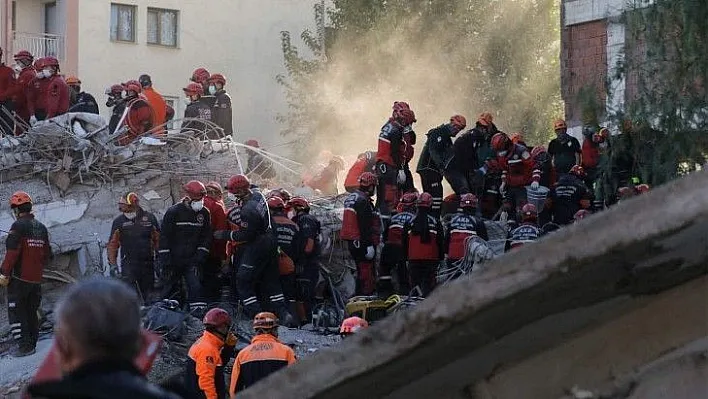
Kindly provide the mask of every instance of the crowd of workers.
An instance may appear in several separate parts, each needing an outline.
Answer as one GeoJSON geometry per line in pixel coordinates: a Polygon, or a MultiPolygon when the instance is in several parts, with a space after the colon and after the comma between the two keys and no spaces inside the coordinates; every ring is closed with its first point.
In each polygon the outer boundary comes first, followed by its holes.
{"type": "MultiPolygon", "coordinates": [[[[456,263],[464,257],[468,238],[473,237],[489,240],[484,220],[502,220],[507,222],[508,230],[505,247],[510,250],[537,239],[541,236],[580,219],[609,205],[603,195],[592,190],[600,176],[599,161],[608,144],[609,134],[605,128],[587,132],[583,144],[569,134],[564,120],[556,120],[553,125],[556,136],[547,146],[528,146],[520,133],[508,135],[497,128],[490,113],[482,113],[473,128],[453,139],[467,127],[466,117],[453,115],[448,122],[429,130],[416,169],[422,184],[420,192],[414,185],[410,166],[417,137],[411,126],[416,122],[415,114],[406,102],[394,102],[392,115],[381,129],[377,150],[362,153],[347,174],[344,185],[349,194],[346,200],[341,239],[348,242],[350,253],[357,266],[357,295],[406,293],[417,286],[424,297],[436,286],[436,272],[441,262],[456,263]],[[443,179],[448,182],[455,193],[443,198],[443,179]],[[383,244],[377,266],[376,261],[379,244],[383,244]]],[[[647,191],[649,186],[626,179],[620,182],[615,201],[647,191]]]]}
{"type": "MultiPolygon", "coordinates": [[[[0,64],[0,131],[4,135],[20,135],[37,122],[71,112],[99,113],[99,106],[94,96],[81,90],[81,80],[75,76],[62,76],[58,59],[52,56],[36,58],[28,51],[23,50],[14,55],[15,64],[11,67],[0,64]]],[[[165,132],[164,124],[173,119],[175,111],[155,89],[150,75],[144,74],[137,79],[111,85],[104,93],[107,97],[106,106],[112,109],[108,132],[115,135],[116,144],[125,145],[137,138],[148,134],[158,136],[165,132]]],[[[226,78],[220,73],[211,74],[204,68],[199,68],[194,71],[189,83],[183,89],[187,103],[184,114],[185,121],[182,126],[183,131],[207,132],[207,123],[214,123],[220,131],[208,130],[212,139],[233,134],[231,98],[225,90],[226,78]]]]}

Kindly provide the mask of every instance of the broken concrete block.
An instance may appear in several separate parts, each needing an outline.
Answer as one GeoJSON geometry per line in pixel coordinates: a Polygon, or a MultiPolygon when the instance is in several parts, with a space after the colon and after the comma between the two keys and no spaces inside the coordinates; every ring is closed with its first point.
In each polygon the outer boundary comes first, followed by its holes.
{"type": "Polygon", "coordinates": [[[154,200],[161,199],[160,195],[154,190],[151,190],[143,194],[143,197],[148,200],[154,200]]]}
{"type": "Polygon", "coordinates": [[[56,172],[49,172],[49,181],[58,188],[61,192],[66,192],[71,185],[71,180],[68,174],[64,171],[60,171],[56,172]]]}
{"type": "Polygon", "coordinates": [[[84,202],[78,204],[76,200],[68,199],[70,200],[53,202],[46,204],[39,204],[34,206],[34,213],[37,219],[43,223],[49,228],[54,226],[66,224],[80,219],[84,214],[88,207],[88,203],[84,202]]]}

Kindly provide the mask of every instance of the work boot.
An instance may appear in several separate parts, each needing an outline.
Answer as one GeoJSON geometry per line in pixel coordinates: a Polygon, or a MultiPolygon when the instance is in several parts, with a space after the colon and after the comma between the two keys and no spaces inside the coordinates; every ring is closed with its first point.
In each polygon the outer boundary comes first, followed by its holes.
{"type": "Polygon", "coordinates": [[[20,345],[13,348],[10,353],[13,357],[17,358],[24,357],[32,355],[36,353],[36,349],[33,347],[29,347],[21,345],[20,345]]]}

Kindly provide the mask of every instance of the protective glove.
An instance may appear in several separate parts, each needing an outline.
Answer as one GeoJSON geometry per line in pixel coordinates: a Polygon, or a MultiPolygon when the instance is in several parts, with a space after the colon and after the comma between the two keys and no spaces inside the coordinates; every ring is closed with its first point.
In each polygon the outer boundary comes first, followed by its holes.
{"type": "Polygon", "coordinates": [[[225,340],[225,346],[229,346],[232,347],[236,345],[237,343],[237,338],[233,332],[229,332],[225,340]]]}
{"type": "Polygon", "coordinates": [[[405,170],[400,170],[398,171],[397,182],[399,184],[405,184],[407,178],[406,175],[405,170]]]}
{"type": "Polygon", "coordinates": [[[502,197],[505,197],[506,195],[506,183],[502,182],[500,186],[499,187],[499,192],[502,197]]]}
{"type": "Polygon", "coordinates": [[[504,211],[503,210],[500,214],[500,222],[507,222],[508,220],[508,212],[504,211]]]}
{"type": "Polygon", "coordinates": [[[219,240],[227,240],[232,241],[233,239],[232,235],[232,231],[228,230],[218,230],[213,233],[213,238],[219,240]]]}
{"type": "Polygon", "coordinates": [[[530,186],[532,190],[536,190],[538,189],[540,185],[539,182],[535,181],[533,181],[530,186]]]}
{"type": "Polygon", "coordinates": [[[112,277],[117,277],[120,275],[118,267],[116,264],[109,264],[109,275],[112,277]]]}
{"type": "Polygon", "coordinates": [[[31,126],[34,126],[38,121],[35,115],[32,115],[30,118],[29,122],[31,126]]]}
{"type": "Polygon", "coordinates": [[[3,287],[8,286],[8,285],[10,281],[10,277],[0,274],[0,286],[3,287]]]}
{"type": "Polygon", "coordinates": [[[373,246],[368,246],[366,250],[365,260],[371,260],[374,258],[375,254],[375,250],[373,246]]]}

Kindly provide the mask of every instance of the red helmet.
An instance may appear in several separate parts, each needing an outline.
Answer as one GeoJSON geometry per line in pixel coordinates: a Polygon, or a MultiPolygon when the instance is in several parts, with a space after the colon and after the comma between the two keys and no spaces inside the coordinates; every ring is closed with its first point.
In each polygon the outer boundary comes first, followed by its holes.
{"type": "Polygon", "coordinates": [[[210,326],[218,328],[223,327],[231,327],[232,320],[230,314],[226,310],[219,308],[213,308],[208,311],[205,315],[203,319],[203,324],[206,326],[210,326]]]}
{"type": "Polygon", "coordinates": [[[636,186],[636,191],[640,194],[646,193],[646,192],[650,191],[650,186],[647,184],[640,184],[636,186]]]}
{"type": "Polygon", "coordinates": [[[601,143],[608,139],[609,137],[609,130],[606,128],[601,128],[597,133],[593,134],[592,138],[593,142],[597,143],[601,143]]]}
{"type": "Polygon", "coordinates": [[[467,208],[477,208],[478,204],[478,197],[471,193],[466,193],[468,194],[463,194],[460,199],[460,207],[464,209],[467,208]]]}
{"type": "Polygon", "coordinates": [[[567,125],[565,121],[562,119],[558,119],[554,121],[553,126],[554,130],[558,130],[567,129],[567,125]]]}
{"type": "Polygon", "coordinates": [[[218,74],[213,74],[209,77],[208,82],[211,83],[218,83],[222,85],[226,85],[226,81],[225,77],[221,74],[220,74],[216,73],[218,74]]]}
{"type": "Polygon", "coordinates": [[[528,203],[522,207],[521,213],[522,213],[521,217],[522,221],[535,221],[537,218],[537,210],[535,206],[535,205],[528,203]]]}
{"type": "Polygon", "coordinates": [[[270,209],[276,209],[274,210],[280,209],[284,209],[285,207],[285,201],[281,198],[278,196],[272,196],[267,200],[267,204],[270,209]]]}
{"type": "Polygon", "coordinates": [[[396,119],[401,125],[406,126],[411,125],[411,124],[416,122],[417,121],[415,115],[415,114],[412,110],[408,109],[403,109],[398,112],[396,119]]]}
{"type": "Polygon", "coordinates": [[[122,93],[125,88],[122,84],[115,84],[110,87],[109,92],[108,92],[105,94],[121,95],[122,93]]]}
{"type": "Polygon", "coordinates": [[[493,123],[493,118],[492,114],[488,112],[485,112],[480,115],[477,122],[483,126],[488,126],[493,123]]]}
{"type": "Polygon", "coordinates": [[[272,329],[278,327],[278,320],[274,313],[268,312],[259,312],[254,318],[253,324],[253,328],[257,330],[260,329],[272,329]]]}
{"type": "Polygon", "coordinates": [[[20,206],[27,203],[32,204],[32,200],[29,194],[23,191],[18,191],[14,193],[13,193],[9,201],[10,207],[13,208],[20,206]]]}
{"type": "Polygon", "coordinates": [[[293,197],[288,203],[289,207],[290,207],[297,210],[308,210],[310,209],[310,205],[307,199],[306,198],[297,196],[298,197],[293,197]]]}
{"type": "Polygon", "coordinates": [[[617,191],[618,197],[621,199],[630,197],[634,195],[635,194],[633,190],[626,186],[622,186],[624,187],[619,187],[617,191]]]}
{"type": "Polygon", "coordinates": [[[183,88],[183,90],[186,94],[190,96],[199,94],[199,95],[203,94],[203,88],[200,83],[198,83],[192,82],[187,85],[187,87],[183,88]]]}
{"type": "Polygon", "coordinates": [[[204,68],[196,68],[198,69],[194,70],[191,78],[192,81],[200,84],[205,82],[209,79],[210,75],[208,71],[204,68]]]}
{"type": "Polygon", "coordinates": [[[203,183],[197,180],[191,180],[183,186],[183,189],[187,195],[191,200],[201,200],[206,194],[206,189],[203,183]]]}
{"type": "Polygon", "coordinates": [[[420,194],[417,200],[417,206],[421,208],[431,208],[432,206],[433,199],[431,194],[425,192],[421,194],[420,194]]]}
{"type": "Polygon", "coordinates": [[[574,220],[577,221],[581,220],[590,215],[592,214],[587,210],[583,209],[582,209],[578,211],[577,211],[574,216],[574,220]]]}
{"type": "Polygon", "coordinates": [[[45,67],[48,66],[53,66],[59,69],[59,63],[58,59],[52,56],[49,56],[44,58],[45,62],[45,67]]]}
{"type": "Polygon", "coordinates": [[[543,153],[547,153],[547,151],[545,147],[543,146],[534,146],[530,153],[532,159],[536,159],[539,155],[543,153]]]}
{"type": "Polygon", "coordinates": [[[36,70],[42,70],[46,65],[46,61],[47,63],[46,57],[42,57],[35,60],[33,65],[36,70]]]}
{"type": "Polygon", "coordinates": [[[453,127],[459,131],[460,131],[466,127],[466,119],[464,116],[460,115],[455,115],[450,118],[450,123],[453,127]]]}
{"type": "Polygon", "coordinates": [[[257,148],[261,148],[259,147],[259,143],[257,140],[253,139],[249,139],[244,143],[245,145],[257,148]]]}
{"type": "Polygon", "coordinates": [[[350,335],[355,333],[361,330],[370,327],[367,321],[357,316],[353,316],[348,318],[343,321],[340,327],[340,335],[350,335]]]}
{"type": "Polygon", "coordinates": [[[415,205],[418,199],[418,194],[415,192],[407,192],[409,193],[404,193],[400,200],[399,205],[403,206],[404,207],[411,207],[415,205]]]}
{"type": "Polygon", "coordinates": [[[586,177],[586,173],[583,167],[579,165],[575,165],[570,169],[569,173],[574,175],[582,179],[586,177]]]}
{"type": "Polygon", "coordinates": [[[410,105],[406,102],[401,102],[397,101],[393,103],[393,108],[392,106],[393,112],[393,116],[394,118],[398,117],[401,111],[404,110],[410,110],[410,105]]]}
{"type": "Polygon", "coordinates": [[[136,80],[130,80],[126,82],[123,85],[126,91],[133,91],[136,93],[141,93],[142,89],[142,85],[136,80]]]}
{"type": "Polygon", "coordinates": [[[22,50],[15,54],[13,58],[18,61],[23,60],[31,63],[34,59],[33,55],[28,51],[26,50],[22,50]]]}
{"type": "Polygon", "coordinates": [[[245,175],[239,174],[240,175],[235,175],[230,178],[227,183],[226,188],[230,192],[234,194],[241,193],[246,190],[249,190],[251,185],[250,181],[245,175]]]}
{"type": "Polygon", "coordinates": [[[377,176],[370,172],[363,172],[359,177],[359,186],[363,188],[366,187],[373,187],[377,186],[378,182],[377,176]]]}
{"type": "Polygon", "coordinates": [[[494,151],[497,152],[508,150],[511,147],[512,143],[509,137],[503,132],[499,132],[494,135],[491,140],[491,146],[494,151]]]}

